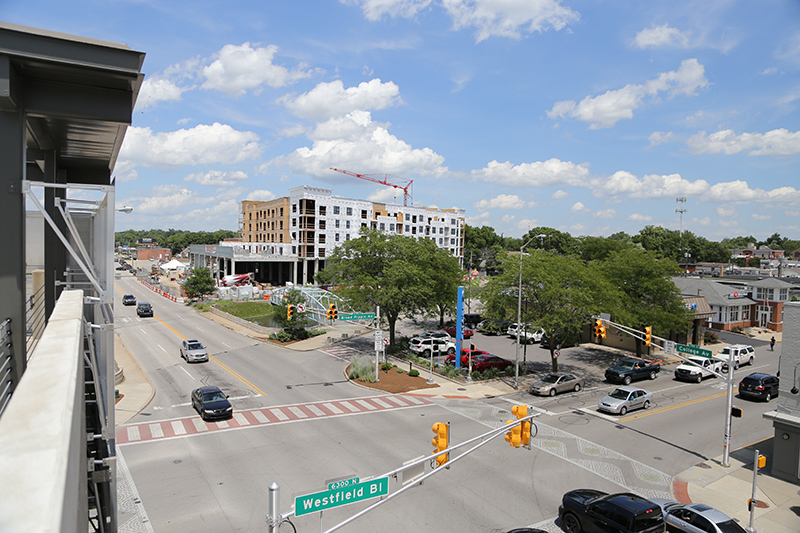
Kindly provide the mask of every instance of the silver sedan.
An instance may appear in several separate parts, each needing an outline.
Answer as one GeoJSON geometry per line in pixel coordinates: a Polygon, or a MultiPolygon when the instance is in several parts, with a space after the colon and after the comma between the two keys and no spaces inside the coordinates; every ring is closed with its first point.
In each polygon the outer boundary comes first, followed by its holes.
{"type": "Polygon", "coordinates": [[[616,414],[625,415],[628,411],[641,408],[648,409],[652,402],[652,393],[643,389],[627,386],[622,386],[617,388],[598,402],[598,410],[616,414]]]}
{"type": "Polygon", "coordinates": [[[578,392],[584,387],[584,378],[578,378],[572,375],[564,373],[549,373],[541,379],[533,384],[530,392],[533,394],[554,396],[558,393],[570,391],[578,392]]]}

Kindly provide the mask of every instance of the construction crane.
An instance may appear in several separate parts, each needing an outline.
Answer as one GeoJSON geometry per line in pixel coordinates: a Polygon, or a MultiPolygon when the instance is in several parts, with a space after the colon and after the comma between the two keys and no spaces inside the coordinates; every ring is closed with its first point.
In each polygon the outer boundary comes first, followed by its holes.
{"type": "Polygon", "coordinates": [[[404,206],[408,206],[412,201],[412,188],[413,180],[410,180],[386,174],[360,174],[341,169],[330,167],[330,169],[348,175],[362,179],[389,186],[398,189],[402,189],[404,193],[404,206]]]}

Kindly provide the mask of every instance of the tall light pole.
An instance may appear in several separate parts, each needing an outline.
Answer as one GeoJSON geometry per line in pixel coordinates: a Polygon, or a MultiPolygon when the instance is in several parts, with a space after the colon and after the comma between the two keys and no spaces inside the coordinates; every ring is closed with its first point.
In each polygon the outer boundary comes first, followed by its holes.
{"type": "Polygon", "coordinates": [[[522,261],[524,248],[536,238],[543,238],[547,235],[540,234],[531,238],[524,244],[520,247],[519,268],[518,299],[518,311],[516,337],[515,373],[514,389],[518,389],[519,365],[520,330],[522,325],[521,320],[522,288],[522,261]]]}

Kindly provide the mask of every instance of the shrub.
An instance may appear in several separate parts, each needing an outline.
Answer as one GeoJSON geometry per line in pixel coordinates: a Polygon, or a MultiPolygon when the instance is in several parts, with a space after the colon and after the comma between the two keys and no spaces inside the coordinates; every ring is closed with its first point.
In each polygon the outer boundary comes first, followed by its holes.
{"type": "Polygon", "coordinates": [[[441,374],[446,377],[451,378],[456,378],[461,375],[461,371],[453,365],[446,365],[441,368],[441,374]]]}
{"type": "Polygon", "coordinates": [[[403,372],[403,370],[399,368],[397,368],[397,373],[402,374],[403,372]]]}
{"type": "Polygon", "coordinates": [[[713,332],[709,331],[705,331],[704,334],[704,344],[714,344],[719,342],[719,339],[717,334],[713,332]]]}
{"type": "Polygon", "coordinates": [[[737,326],[732,328],[732,332],[735,333],[739,334],[743,334],[745,333],[745,329],[744,328],[740,326],[737,326]]]}
{"type": "Polygon", "coordinates": [[[380,368],[380,369],[386,372],[388,372],[394,366],[390,363],[386,362],[384,364],[383,362],[380,368]]]}
{"type": "Polygon", "coordinates": [[[281,330],[276,333],[272,333],[269,335],[269,339],[278,341],[283,342],[288,342],[294,339],[291,334],[284,330],[281,330]]]}
{"type": "Polygon", "coordinates": [[[415,369],[413,369],[409,371],[408,374],[410,377],[418,377],[419,375],[419,371],[415,369]]]}
{"type": "Polygon", "coordinates": [[[371,358],[366,356],[357,356],[351,360],[350,369],[348,375],[349,379],[356,379],[372,383],[376,381],[371,358]]]}

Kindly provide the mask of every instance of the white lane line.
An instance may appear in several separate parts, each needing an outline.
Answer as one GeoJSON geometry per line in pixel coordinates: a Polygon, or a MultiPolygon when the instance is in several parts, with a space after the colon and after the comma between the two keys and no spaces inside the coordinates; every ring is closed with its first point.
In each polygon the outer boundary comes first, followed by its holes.
{"type": "Polygon", "coordinates": [[[361,410],[353,405],[346,401],[341,401],[340,404],[352,412],[361,412],[361,410]]]}
{"type": "Polygon", "coordinates": [[[160,423],[156,423],[152,424],[149,424],[149,428],[151,432],[152,437],[155,438],[159,438],[164,436],[163,430],[160,423]]]}
{"type": "Polygon", "coordinates": [[[400,406],[407,406],[408,404],[401,399],[397,397],[393,396],[389,396],[388,398],[387,396],[387,400],[392,402],[400,406]]]}
{"type": "Polygon", "coordinates": [[[269,423],[269,419],[264,415],[262,411],[252,411],[253,416],[256,418],[259,423],[263,424],[267,424],[269,423]]]}
{"type": "Polygon", "coordinates": [[[270,409],[270,412],[277,418],[282,421],[288,420],[289,418],[288,416],[279,409],[275,408],[276,409],[270,409]]]}
{"type": "Polygon", "coordinates": [[[372,401],[384,408],[390,408],[393,407],[379,398],[373,398],[372,401]]]}
{"type": "Polygon", "coordinates": [[[197,418],[193,418],[192,421],[195,427],[198,432],[208,431],[208,427],[206,423],[201,419],[197,418]]]}
{"type": "Polygon", "coordinates": [[[176,420],[171,423],[171,425],[176,436],[177,435],[182,435],[187,433],[186,429],[183,424],[181,420],[176,420]]]}
{"type": "Polygon", "coordinates": [[[250,425],[250,423],[244,415],[245,414],[239,413],[234,413],[233,417],[237,422],[240,426],[246,426],[250,425]]]}
{"type": "Polygon", "coordinates": [[[378,409],[375,406],[364,400],[356,400],[356,404],[357,403],[362,406],[368,410],[374,410],[378,409]]]}
{"type": "Polygon", "coordinates": [[[293,406],[288,409],[293,413],[299,418],[306,418],[309,416],[303,412],[299,407],[293,406]]]}
{"type": "Polygon", "coordinates": [[[306,405],[306,408],[310,410],[315,416],[326,416],[326,414],[314,404],[308,404],[310,405],[306,405]]]}
{"type": "Polygon", "coordinates": [[[195,380],[195,379],[185,368],[181,366],[180,368],[193,380],[195,380]]]}
{"type": "Polygon", "coordinates": [[[228,348],[231,348],[231,346],[224,342],[220,341],[220,343],[228,348]]]}
{"type": "Polygon", "coordinates": [[[167,350],[163,348],[160,344],[157,343],[157,345],[163,352],[168,354],[167,350]]]}
{"type": "Polygon", "coordinates": [[[335,414],[341,414],[344,412],[334,405],[330,403],[324,403],[323,406],[335,414]]]}

